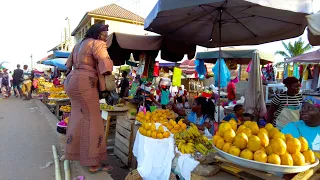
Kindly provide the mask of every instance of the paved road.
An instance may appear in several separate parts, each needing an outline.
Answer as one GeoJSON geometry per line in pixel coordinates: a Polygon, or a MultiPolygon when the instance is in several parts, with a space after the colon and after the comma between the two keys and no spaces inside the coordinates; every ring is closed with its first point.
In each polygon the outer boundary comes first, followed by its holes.
{"type": "MultiPolygon", "coordinates": [[[[54,129],[54,125],[57,121],[44,105],[36,100],[32,101],[23,101],[19,99],[12,98],[8,99],[0,99],[0,176],[0,180],[53,180],[55,176],[54,173],[54,165],[44,169],[39,169],[47,164],[46,163],[53,160],[52,149],[52,145],[56,145],[59,150],[61,149],[59,137],[54,129]]],[[[106,180],[113,179],[106,173],[101,173],[94,175],[90,174],[76,163],[75,162],[71,164],[72,177],[85,174],[86,180],[94,179],[97,180],[106,180]]],[[[60,164],[62,175],[63,173],[63,163],[60,164]]],[[[58,154],[62,154],[61,150],[58,154]]]]}

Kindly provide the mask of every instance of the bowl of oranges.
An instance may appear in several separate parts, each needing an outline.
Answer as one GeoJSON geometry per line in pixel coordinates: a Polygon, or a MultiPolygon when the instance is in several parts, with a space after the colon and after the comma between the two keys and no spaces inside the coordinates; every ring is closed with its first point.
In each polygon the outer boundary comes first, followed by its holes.
{"type": "Polygon", "coordinates": [[[305,171],[319,164],[319,161],[314,152],[309,149],[307,140],[303,137],[295,138],[288,134],[283,134],[271,124],[267,124],[264,128],[259,128],[256,122],[248,121],[238,127],[233,119],[228,122],[220,123],[217,133],[213,137],[213,143],[214,147],[221,156],[234,163],[249,168],[269,172],[274,174],[285,173],[296,173],[305,171]]]}

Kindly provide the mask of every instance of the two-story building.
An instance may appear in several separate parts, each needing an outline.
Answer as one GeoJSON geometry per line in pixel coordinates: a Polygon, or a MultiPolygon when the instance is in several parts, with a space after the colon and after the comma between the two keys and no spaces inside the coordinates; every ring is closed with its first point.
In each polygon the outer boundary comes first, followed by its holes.
{"type": "Polygon", "coordinates": [[[98,23],[109,24],[109,34],[116,32],[131,34],[144,35],[148,33],[146,30],[145,32],[143,27],[144,23],[144,18],[143,18],[136,14],[115,4],[111,4],[88,12],[87,12],[82,19],[78,25],[74,30],[71,35],[75,37],[76,43],[82,40],[87,30],[94,24],[98,23]]]}

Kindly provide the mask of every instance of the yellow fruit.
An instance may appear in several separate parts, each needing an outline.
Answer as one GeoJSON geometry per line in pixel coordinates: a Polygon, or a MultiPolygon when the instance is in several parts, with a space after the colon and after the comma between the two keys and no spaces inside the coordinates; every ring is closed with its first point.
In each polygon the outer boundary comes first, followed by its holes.
{"type": "Polygon", "coordinates": [[[280,131],[276,128],[271,128],[273,129],[268,130],[268,134],[270,138],[274,138],[274,135],[280,131]]]}
{"type": "Polygon", "coordinates": [[[217,130],[216,135],[220,135],[218,136],[223,137],[223,132],[222,134],[219,130],[218,132],[217,130]]]}
{"type": "Polygon", "coordinates": [[[224,139],[226,142],[233,143],[234,139],[236,135],[233,129],[228,129],[228,130],[224,132],[224,139]]]}
{"type": "Polygon", "coordinates": [[[259,133],[262,132],[266,134],[267,135],[268,135],[268,131],[264,128],[260,128],[259,131],[259,133]]]}
{"type": "Polygon", "coordinates": [[[223,151],[227,153],[229,152],[230,148],[232,145],[231,143],[225,143],[222,149],[222,151],[223,151]]]}
{"type": "Polygon", "coordinates": [[[221,150],[222,150],[223,146],[224,146],[225,142],[223,139],[219,139],[216,144],[216,147],[221,150]]]}
{"type": "Polygon", "coordinates": [[[231,125],[229,124],[231,123],[225,122],[223,123],[221,123],[219,127],[219,132],[222,133],[223,133],[229,129],[232,129],[231,125]]]}
{"type": "Polygon", "coordinates": [[[272,150],[272,148],[271,144],[269,145],[265,148],[265,152],[269,155],[273,153],[272,150]]]}
{"type": "Polygon", "coordinates": [[[184,122],[181,120],[177,123],[180,125],[184,122]]]}
{"type": "Polygon", "coordinates": [[[308,150],[303,152],[303,156],[305,157],[305,162],[311,163],[311,164],[315,162],[315,155],[313,151],[312,150],[308,150]]]}
{"type": "Polygon", "coordinates": [[[150,130],[152,131],[156,131],[156,127],[154,123],[152,123],[151,126],[150,130]]]}
{"type": "Polygon", "coordinates": [[[299,140],[301,144],[301,148],[300,152],[303,152],[308,150],[309,149],[307,140],[303,137],[302,136],[297,139],[299,140]]]}
{"type": "Polygon", "coordinates": [[[187,129],[187,125],[184,123],[183,123],[180,125],[182,130],[186,130],[187,129]]]}
{"type": "Polygon", "coordinates": [[[248,149],[254,152],[260,149],[261,146],[261,142],[258,136],[253,135],[249,137],[248,140],[247,149],[248,149]]]}
{"type": "Polygon", "coordinates": [[[262,131],[259,131],[258,136],[261,142],[261,146],[263,147],[267,147],[269,144],[269,139],[266,133],[262,131]]]}
{"type": "Polygon", "coordinates": [[[157,139],[163,139],[163,134],[159,132],[157,134],[157,139]]]}
{"type": "Polygon", "coordinates": [[[287,147],[287,151],[291,154],[296,154],[294,153],[300,152],[301,148],[301,144],[299,140],[296,138],[293,138],[289,139],[286,143],[287,147]]]}
{"type": "Polygon", "coordinates": [[[239,156],[240,154],[240,149],[236,146],[232,145],[234,146],[231,146],[229,150],[229,154],[236,156],[239,156]]]}
{"type": "Polygon", "coordinates": [[[292,156],[288,153],[286,153],[280,156],[281,160],[281,165],[284,165],[293,166],[293,161],[292,156]]]}
{"type": "Polygon", "coordinates": [[[151,137],[155,139],[157,138],[157,132],[153,131],[151,134],[151,137]]]}
{"type": "Polygon", "coordinates": [[[177,123],[174,121],[172,121],[171,124],[174,128],[177,123]]]}
{"type": "Polygon", "coordinates": [[[142,134],[143,136],[144,128],[141,126],[139,129],[140,134],[142,134]]]}
{"type": "Polygon", "coordinates": [[[146,136],[147,136],[147,130],[145,129],[143,129],[143,135],[146,136]]]}
{"type": "Polygon", "coordinates": [[[164,129],[162,125],[161,124],[158,128],[158,130],[160,133],[164,133],[164,129]]]}
{"type": "Polygon", "coordinates": [[[264,128],[268,131],[272,129],[273,128],[275,127],[270,123],[267,123],[265,127],[264,128]]]}
{"type": "Polygon", "coordinates": [[[233,130],[236,131],[237,129],[237,122],[233,119],[232,118],[229,122],[233,130]]]}
{"type": "Polygon", "coordinates": [[[263,151],[261,150],[259,150],[255,152],[254,155],[254,160],[260,162],[266,163],[268,158],[267,159],[267,154],[263,151]]]}
{"type": "Polygon", "coordinates": [[[248,136],[246,137],[250,137],[252,134],[251,130],[248,128],[246,128],[242,131],[245,131],[242,133],[244,133],[248,136]]]}
{"type": "Polygon", "coordinates": [[[222,139],[222,137],[218,135],[214,135],[213,138],[213,144],[216,145],[216,142],[220,139],[222,139]]]}
{"type": "Polygon", "coordinates": [[[291,139],[294,137],[290,134],[285,134],[286,140],[287,142],[290,138],[291,139]]]}
{"type": "Polygon", "coordinates": [[[250,128],[251,131],[253,135],[257,135],[259,132],[259,127],[257,123],[256,122],[252,122],[249,128],[250,128]]]}
{"type": "Polygon", "coordinates": [[[266,162],[273,164],[280,165],[281,163],[281,159],[279,155],[272,153],[274,154],[268,155],[268,161],[266,162]]]}
{"type": "Polygon", "coordinates": [[[245,121],[243,125],[246,127],[250,127],[251,123],[251,121],[245,121]]]}
{"type": "Polygon", "coordinates": [[[301,152],[297,152],[299,153],[291,154],[293,161],[293,165],[296,166],[304,166],[305,164],[305,158],[301,152]]]}
{"type": "Polygon", "coordinates": [[[314,152],[315,156],[319,159],[320,159],[320,153],[318,152],[314,152]]]}
{"type": "Polygon", "coordinates": [[[146,136],[151,137],[152,132],[150,131],[152,130],[148,130],[146,134],[146,136]]]}
{"type": "Polygon", "coordinates": [[[237,134],[243,133],[245,131],[243,131],[246,127],[244,125],[240,125],[237,130],[236,133],[237,134]]]}
{"type": "Polygon", "coordinates": [[[252,160],[253,160],[253,152],[252,151],[248,149],[243,149],[245,150],[241,151],[240,156],[241,157],[245,159],[252,160]]]}
{"type": "Polygon", "coordinates": [[[168,138],[170,135],[171,134],[167,131],[163,133],[163,138],[168,138]]]}
{"type": "Polygon", "coordinates": [[[266,151],[265,147],[263,147],[261,146],[259,150],[261,150],[265,152],[266,152],[266,151]]]}
{"type": "Polygon", "coordinates": [[[285,141],[283,142],[286,142],[286,138],[284,134],[282,132],[278,132],[274,134],[273,139],[280,138],[283,140],[285,141]]]}
{"type": "Polygon", "coordinates": [[[234,145],[235,145],[241,149],[245,149],[247,145],[248,141],[248,138],[246,134],[245,133],[241,133],[237,135],[236,136],[234,141],[234,145]]]}
{"type": "Polygon", "coordinates": [[[166,126],[168,130],[172,130],[173,128],[170,124],[166,126]]]}
{"type": "Polygon", "coordinates": [[[180,125],[179,124],[175,124],[174,127],[175,130],[179,130],[180,129],[180,125]]]}
{"type": "Polygon", "coordinates": [[[275,140],[274,138],[271,144],[272,148],[272,152],[278,155],[283,155],[285,152],[286,154],[287,148],[285,141],[284,141],[280,138],[276,138],[275,140]]]}

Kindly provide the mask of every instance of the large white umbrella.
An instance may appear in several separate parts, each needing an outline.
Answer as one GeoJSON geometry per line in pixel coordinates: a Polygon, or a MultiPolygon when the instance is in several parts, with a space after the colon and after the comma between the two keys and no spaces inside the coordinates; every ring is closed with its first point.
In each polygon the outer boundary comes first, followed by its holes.
{"type": "MultiPolygon", "coordinates": [[[[146,19],[144,24],[146,30],[171,37],[181,41],[206,47],[216,47],[240,45],[252,45],[291,38],[301,35],[303,33],[307,23],[306,22],[305,16],[312,13],[312,0],[221,0],[159,0],[146,19]]],[[[221,68],[219,65],[219,73],[221,68]]]]}

